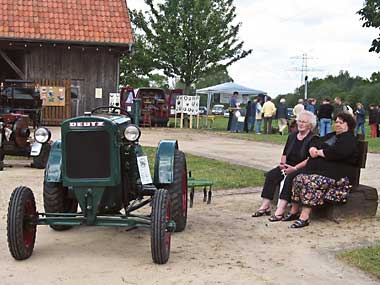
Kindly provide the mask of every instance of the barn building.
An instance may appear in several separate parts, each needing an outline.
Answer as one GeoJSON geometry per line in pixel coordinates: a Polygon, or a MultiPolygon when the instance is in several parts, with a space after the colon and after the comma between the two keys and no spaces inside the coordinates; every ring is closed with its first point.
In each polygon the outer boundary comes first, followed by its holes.
{"type": "Polygon", "coordinates": [[[133,36],[126,0],[46,0],[42,1],[28,0],[0,0],[0,81],[7,79],[13,79],[32,80],[44,86],[65,86],[65,107],[57,107],[44,110],[44,122],[50,124],[58,124],[67,117],[79,115],[97,106],[108,104],[109,93],[118,91],[119,73],[119,62],[120,56],[131,51],[133,43],[133,36]]]}

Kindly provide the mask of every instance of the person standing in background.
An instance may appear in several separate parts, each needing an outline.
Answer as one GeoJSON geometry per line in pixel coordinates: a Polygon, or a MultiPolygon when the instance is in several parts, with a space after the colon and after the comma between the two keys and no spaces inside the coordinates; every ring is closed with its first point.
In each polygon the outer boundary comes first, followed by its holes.
{"type": "Polygon", "coordinates": [[[281,98],[278,106],[276,115],[278,120],[279,132],[282,136],[284,131],[287,126],[288,114],[287,110],[288,108],[286,104],[284,103],[286,102],[285,98],[281,98]]]}
{"type": "Polygon", "coordinates": [[[232,126],[233,122],[233,116],[234,112],[237,107],[237,99],[238,93],[236,90],[231,97],[229,101],[229,116],[227,130],[230,131],[234,129],[234,126],[232,126]]]}
{"type": "Polygon", "coordinates": [[[319,128],[319,132],[320,136],[324,136],[329,133],[331,132],[332,118],[332,114],[334,110],[334,108],[330,103],[330,98],[326,97],[323,101],[318,111],[319,128]]]}
{"type": "Polygon", "coordinates": [[[305,108],[303,103],[303,99],[299,99],[298,102],[298,104],[294,106],[293,111],[293,113],[296,118],[296,120],[297,120],[300,113],[304,111],[305,108]]]}
{"type": "Polygon", "coordinates": [[[369,107],[369,125],[371,129],[371,138],[375,138],[377,137],[378,119],[378,111],[372,103],[369,107]]]}
{"type": "Polygon", "coordinates": [[[306,106],[306,110],[311,112],[315,115],[317,115],[316,99],[312,98],[308,99],[308,102],[306,106]]]}
{"type": "Polygon", "coordinates": [[[256,134],[261,134],[261,130],[262,114],[261,98],[259,97],[257,97],[256,104],[256,134]]]}
{"type": "Polygon", "coordinates": [[[263,106],[262,111],[264,118],[264,134],[271,134],[272,132],[272,121],[273,117],[276,113],[276,108],[274,104],[271,100],[272,99],[268,97],[266,102],[265,102],[263,106]]]}
{"type": "Polygon", "coordinates": [[[255,126],[256,114],[256,100],[252,100],[250,108],[250,116],[248,122],[248,132],[253,132],[255,126]]]}
{"type": "Polygon", "coordinates": [[[363,106],[360,102],[356,104],[357,107],[354,113],[356,118],[356,135],[358,135],[359,131],[360,128],[363,136],[365,136],[365,111],[363,106]]]}
{"type": "Polygon", "coordinates": [[[335,120],[336,115],[343,112],[343,113],[347,113],[347,108],[343,102],[343,100],[339,97],[335,97],[334,99],[335,107],[334,105],[333,117],[335,120]]]}

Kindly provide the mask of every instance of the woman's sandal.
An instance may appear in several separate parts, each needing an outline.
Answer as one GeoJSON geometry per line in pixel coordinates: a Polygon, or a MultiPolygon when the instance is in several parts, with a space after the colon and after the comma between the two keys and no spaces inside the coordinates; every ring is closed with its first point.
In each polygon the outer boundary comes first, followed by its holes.
{"type": "Polygon", "coordinates": [[[292,228],[300,228],[308,226],[310,223],[309,219],[307,220],[298,219],[289,227],[292,228]]]}
{"type": "Polygon", "coordinates": [[[288,213],[287,215],[283,217],[282,221],[292,221],[296,220],[300,217],[300,213],[296,213],[292,214],[293,213],[288,213]]]}
{"type": "Polygon", "coordinates": [[[279,215],[273,215],[268,219],[270,222],[274,222],[281,221],[283,220],[284,216],[283,214],[279,215]]]}
{"type": "Polygon", "coordinates": [[[262,209],[257,211],[252,214],[252,217],[260,217],[264,215],[268,215],[267,216],[271,214],[271,209],[269,208],[265,209],[262,209]]]}

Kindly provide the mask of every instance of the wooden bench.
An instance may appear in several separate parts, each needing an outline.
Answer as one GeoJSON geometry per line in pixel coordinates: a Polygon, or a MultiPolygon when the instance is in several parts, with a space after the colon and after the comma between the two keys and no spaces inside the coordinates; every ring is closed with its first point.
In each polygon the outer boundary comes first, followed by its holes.
{"type": "Polygon", "coordinates": [[[189,171],[188,184],[188,189],[190,189],[190,208],[192,208],[193,204],[195,188],[198,187],[203,187],[203,194],[204,192],[203,202],[207,201],[207,205],[211,203],[212,192],[212,188],[213,182],[206,179],[196,179],[191,176],[191,171],[189,171]],[[207,189],[208,187],[208,191],[207,193],[207,189]]]}

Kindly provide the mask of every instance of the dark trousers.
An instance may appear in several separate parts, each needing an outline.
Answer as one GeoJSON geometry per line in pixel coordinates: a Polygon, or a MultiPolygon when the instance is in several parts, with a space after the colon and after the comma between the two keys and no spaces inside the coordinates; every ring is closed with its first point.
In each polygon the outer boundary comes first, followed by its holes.
{"type": "Polygon", "coordinates": [[[227,131],[230,131],[231,130],[231,126],[233,118],[234,111],[233,113],[233,111],[229,111],[229,115],[228,122],[227,131]]]}
{"type": "MultiPolygon", "coordinates": [[[[270,200],[273,200],[275,191],[281,182],[284,178],[284,174],[283,176],[281,170],[278,166],[266,173],[266,175],[264,185],[261,196],[262,198],[266,198],[270,200]]],[[[282,190],[282,191],[279,198],[291,202],[292,186],[293,178],[302,172],[298,170],[297,170],[286,176],[282,190]]]]}
{"type": "Polygon", "coordinates": [[[272,132],[272,117],[264,117],[264,129],[263,133],[266,134],[271,134],[272,132]]]}

